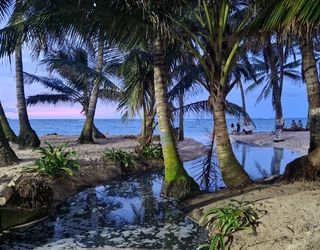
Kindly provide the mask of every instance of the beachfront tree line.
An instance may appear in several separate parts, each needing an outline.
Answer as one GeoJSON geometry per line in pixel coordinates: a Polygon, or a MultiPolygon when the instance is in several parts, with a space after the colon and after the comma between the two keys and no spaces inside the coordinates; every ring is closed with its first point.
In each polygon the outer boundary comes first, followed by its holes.
{"type": "MultiPolygon", "coordinates": [[[[234,155],[229,138],[225,112],[232,110],[232,105],[227,102],[227,95],[236,86],[241,85],[243,79],[251,79],[258,85],[256,70],[248,59],[248,52],[255,54],[263,53],[266,71],[270,72],[269,86],[265,93],[272,93],[277,122],[282,120],[281,97],[286,62],[283,48],[298,45],[301,52],[303,75],[307,88],[309,109],[310,143],[309,154],[289,163],[283,176],[282,180],[316,180],[320,169],[317,156],[319,149],[320,118],[319,114],[320,98],[319,82],[313,46],[315,30],[320,20],[316,12],[318,1],[301,1],[297,4],[290,1],[232,1],[228,0],[202,1],[90,1],[53,0],[7,1],[1,0],[0,5],[1,13],[11,16],[7,26],[0,31],[1,57],[10,56],[15,53],[16,62],[21,60],[22,56],[18,57],[23,45],[27,45],[37,54],[46,52],[48,48],[63,44],[66,39],[76,44],[92,45],[95,50],[95,76],[90,83],[90,95],[82,96],[88,99],[84,113],[86,117],[85,123],[79,139],[79,143],[93,143],[93,120],[98,98],[106,79],[104,69],[107,56],[106,45],[112,45],[125,55],[136,48],[148,48],[152,56],[152,65],[147,73],[140,75],[136,83],[147,84],[146,93],[154,93],[155,103],[151,104],[151,98],[139,101],[140,105],[134,106],[129,100],[121,101],[123,105],[135,109],[155,106],[158,122],[164,158],[165,172],[162,194],[169,197],[179,199],[199,192],[199,187],[184,169],[176,147],[174,131],[171,121],[172,111],[168,103],[168,94],[172,80],[171,69],[174,64],[180,61],[165,60],[171,56],[170,48],[177,46],[181,48],[181,55],[189,55],[200,70],[194,78],[194,84],[200,84],[208,92],[207,109],[213,114],[214,124],[212,139],[215,143],[222,177],[228,188],[241,188],[253,183],[234,155]],[[147,79],[143,78],[152,72],[147,79]]],[[[22,84],[17,85],[18,110],[20,125],[20,139],[28,138],[30,143],[20,142],[19,146],[38,147],[40,142],[28,122],[22,84]]],[[[1,142],[3,146],[1,158],[6,165],[17,160],[12,155],[6,139],[0,128],[1,142]]],[[[117,91],[112,85],[107,88],[107,92],[117,91]]],[[[126,70],[118,70],[119,76],[124,76],[126,70]]],[[[275,126],[278,137],[279,126],[275,126]]],[[[150,113],[150,118],[154,117],[155,113],[150,113]]],[[[246,113],[242,112],[247,120],[246,113]]]]}

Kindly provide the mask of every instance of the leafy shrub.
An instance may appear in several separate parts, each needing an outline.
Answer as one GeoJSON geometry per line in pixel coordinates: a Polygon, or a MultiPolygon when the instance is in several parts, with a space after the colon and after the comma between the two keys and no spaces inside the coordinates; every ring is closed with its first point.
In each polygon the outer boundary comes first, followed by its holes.
{"type": "Polygon", "coordinates": [[[134,154],[130,153],[127,152],[121,149],[121,148],[116,151],[113,147],[112,149],[103,154],[102,158],[103,160],[110,159],[114,161],[124,168],[137,168],[136,157],[134,154]]]}
{"type": "Polygon", "coordinates": [[[47,141],[43,142],[48,145],[50,149],[46,149],[41,147],[35,149],[39,151],[42,156],[36,160],[34,164],[37,168],[37,173],[43,173],[49,176],[54,179],[60,178],[61,177],[65,177],[69,175],[72,175],[75,170],[79,170],[80,167],[76,160],[78,158],[78,154],[74,151],[66,151],[69,145],[68,141],[64,146],[61,141],[58,148],[53,148],[47,141]],[[76,159],[68,159],[72,154],[76,159]]]}
{"type": "Polygon", "coordinates": [[[234,200],[236,199],[231,199],[229,204],[222,208],[214,208],[209,210],[202,216],[200,220],[200,224],[206,224],[210,231],[216,227],[217,231],[218,231],[213,237],[209,243],[205,243],[201,245],[197,248],[198,250],[204,248],[215,249],[216,246],[221,248],[223,250],[225,249],[225,237],[229,236],[236,231],[243,230],[255,230],[258,217],[257,213],[253,211],[252,207],[247,205],[255,205],[250,201],[244,201],[244,196],[240,201],[234,200]],[[237,205],[233,204],[237,202],[237,205]]]}
{"type": "Polygon", "coordinates": [[[138,155],[144,159],[148,160],[151,159],[163,159],[162,147],[161,144],[157,144],[159,145],[154,145],[144,146],[142,152],[138,155]]]}

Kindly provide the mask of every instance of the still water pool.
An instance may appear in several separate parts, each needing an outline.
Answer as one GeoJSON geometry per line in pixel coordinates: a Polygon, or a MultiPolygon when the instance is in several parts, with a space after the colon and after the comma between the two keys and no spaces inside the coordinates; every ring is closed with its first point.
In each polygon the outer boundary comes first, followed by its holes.
{"type": "MultiPolygon", "coordinates": [[[[206,240],[207,233],[204,229],[188,219],[185,214],[175,208],[177,204],[160,196],[163,171],[155,173],[150,173],[121,180],[86,190],[69,199],[66,203],[61,205],[55,215],[43,221],[25,228],[11,230],[0,235],[1,249],[7,250],[12,249],[64,249],[87,248],[106,248],[110,247],[125,248],[170,249],[194,249],[206,240]]],[[[234,147],[234,151],[239,161],[253,179],[259,179],[267,176],[280,174],[284,171],[286,164],[300,155],[292,150],[277,148],[261,148],[250,145],[236,143],[234,147]]],[[[204,171],[199,163],[204,159],[199,159],[194,161],[186,162],[185,167],[190,175],[196,178],[203,189],[213,191],[224,185],[216,168],[210,170],[216,180],[209,183],[203,182],[199,173],[204,171]]]]}

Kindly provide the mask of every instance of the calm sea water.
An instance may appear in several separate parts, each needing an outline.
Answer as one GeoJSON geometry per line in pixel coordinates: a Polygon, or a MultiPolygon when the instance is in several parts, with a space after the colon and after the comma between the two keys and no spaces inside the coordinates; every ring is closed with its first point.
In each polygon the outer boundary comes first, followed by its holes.
{"type": "MultiPolygon", "coordinates": [[[[65,135],[80,135],[84,124],[85,119],[31,119],[30,122],[32,127],[39,136],[54,133],[65,135]]],[[[123,123],[121,119],[98,119],[94,121],[96,126],[101,132],[114,135],[125,134],[137,134],[141,132],[141,121],[137,119],[124,123],[123,123]]],[[[213,123],[212,119],[186,119],[184,123],[185,132],[185,136],[190,137],[199,137],[206,136],[212,132],[213,123]]],[[[257,118],[253,120],[256,126],[254,130],[256,132],[264,132],[273,131],[275,122],[274,119],[265,119],[257,118]]],[[[19,132],[19,122],[15,119],[10,119],[9,124],[17,135],[19,132]]],[[[305,118],[285,118],[286,127],[290,127],[291,119],[297,121],[301,119],[305,127],[307,119],[305,118]]],[[[229,129],[232,123],[236,124],[238,120],[232,119],[228,119],[227,122],[229,129]]],[[[178,122],[176,122],[174,126],[178,127],[178,122]]],[[[156,133],[159,133],[156,128],[156,133]]]]}

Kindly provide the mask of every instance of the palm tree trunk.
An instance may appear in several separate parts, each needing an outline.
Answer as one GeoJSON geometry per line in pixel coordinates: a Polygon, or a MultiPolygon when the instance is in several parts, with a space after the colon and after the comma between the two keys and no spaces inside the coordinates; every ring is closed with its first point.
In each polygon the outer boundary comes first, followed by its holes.
{"type": "Polygon", "coordinates": [[[220,170],[222,178],[227,187],[232,188],[241,188],[247,186],[252,183],[252,181],[249,176],[239,162],[236,157],[233,151],[231,143],[229,137],[227,125],[226,121],[225,108],[225,101],[226,103],[225,95],[221,94],[216,96],[216,102],[213,102],[214,126],[216,142],[217,153],[219,162],[220,170]]]}
{"type": "MultiPolygon", "coordinates": [[[[90,144],[94,142],[93,139],[92,132],[93,134],[93,124],[98,98],[100,85],[101,85],[99,81],[95,81],[91,94],[89,104],[88,111],[86,115],[86,118],[85,123],[80,136],[77,141],[81,144],[90,144]]],[[[103,39],[100,38],[98,41],[98,54],[97,58],[96,71],[101,73],[103,65],[103,59],[104,43],[103,39]]]]}
{"type": "Polygon", "coordinates": [[[178,199],[184,198],[193,194],[199,192],[199,186],[187,173],[184,168],[178,152],[172,131],[167,106],[167,78],[165,72],[163,53],[163,41],[161,38],[157,37],[154,42],[154,76],[155,88],[156,106],[158,118],[161,142],[162,146],[165,170],[165,177],[162,186],[162,196],[178,199]]]}
{"type": "Polygon", "coordinates": [[[23,75],[22,52],[21,47],[17,47],[15,51],[16,78],[16,83],[17,105],[18,113],[20,128],[19,135],[17,139],[18,144],[20,149],[29,148],[40,147],[40,141],[36,133],[32,128],[29,121],[28,116],[26,105],[25,95],[24,88],[23,75]]]}
{"type": "Polygon", "coordinates": [[[300,38],[300,47],[302,59],[303,71],[305,79],[307,90],[308,101],[309,107],[309,118],[308,122],[310,126],[310,143],[309,152],[311,152],[320,145],[320,93],[320,89],[318,73],[315,59],[314,55],[314,51],[311,28],[307,27],[306,26],[304,34],[300,38]]]}
{"type": "Polygon", "coordinates": [[[273,106],[275,110],[275,136],[273,141],[276,142],[282,141],[284,140],[282,136],[282,130],[283,120],[281,100],[281,90],[279,85],[278,76],[278,72],[272,48],[271,40],[271,35],[270,35],[267,46],[266,47],[266,53],[269,59],[270,64],[271,76],[271,80],[273,95],[273,106]]]}
{"type": "Polygon", "coordinates": [[[287,182],[291,183],[295,181],[314,181],[318,179],[320,174],[320,102],[320,90],[318,73],[315,59],[312,36],[312,32],[310,27],[305,26],[304,29],[303,36],[300,36],[299,42],[302,60],[303,72],[306,84],[309,108],[308,111],[309,115],[310,133],[310,146],[308,155],[302,156],[287,164],[286,168],[284,173],[278,181],[281,182],[287,182]]]}
{"type": "Polygon", "coordinates": [[[92,129],[94,136],[94,138],[100,139],[102,138],[106,138],[106,136],[96,127],[94,123],[93,122],[92,129]]]}
{"type": "Polygon", "coordinates": [[[179,101],[179,136],[178,134],[179,141],[183,141],[184,139],[184,108],[184,89],[182,85],[180,86],[179,101]]]}
{"type": "Polygon", "coordinates": [[[5,115],[2,105],[0,100],[0,124],[2,127],[6,137],[9,141],[16,143],[17,141],[17,137],[16,135],[10,126],[7,119],[5,115]]]}
{"type": "Polygon", "coordinates": [[[0,167],[4,167],[18,162],[19,160],[15,153],[10,146],[9,142],[6,137],[2,127],[0,123],[0,167]]]}

